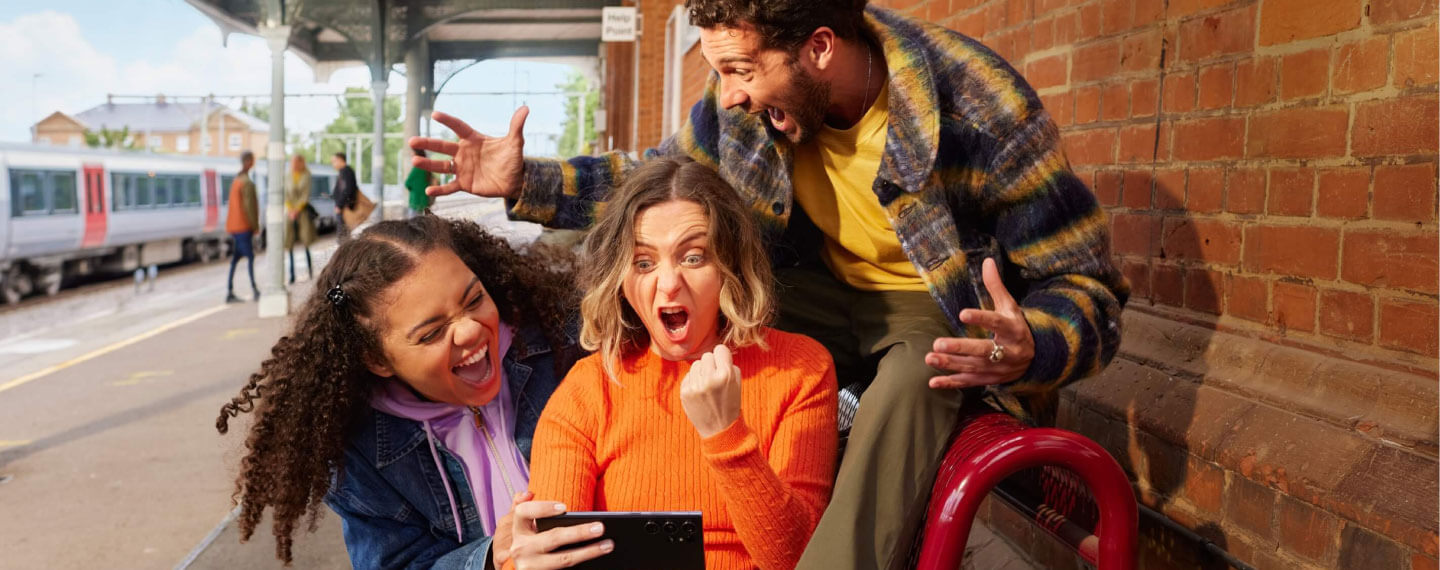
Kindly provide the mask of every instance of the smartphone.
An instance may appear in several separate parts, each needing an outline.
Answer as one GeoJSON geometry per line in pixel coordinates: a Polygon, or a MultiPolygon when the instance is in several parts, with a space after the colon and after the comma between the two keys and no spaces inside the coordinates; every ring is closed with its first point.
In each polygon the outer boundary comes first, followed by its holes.
{"type": "Polygon", "coordinates": [[[599,538],[570,546],[575,549],[605,539],[613,540],[615,547],[613,551],[598,558],[577,564],[574,568],[585,570],[705,570],[702,515],[700,511],[641,512],[597,511],[593,512],[573,512],[536,520],[537,528],[542,532],[558,527],[581,525],[597,522],[604,524],[604,534],[599,538]]]}

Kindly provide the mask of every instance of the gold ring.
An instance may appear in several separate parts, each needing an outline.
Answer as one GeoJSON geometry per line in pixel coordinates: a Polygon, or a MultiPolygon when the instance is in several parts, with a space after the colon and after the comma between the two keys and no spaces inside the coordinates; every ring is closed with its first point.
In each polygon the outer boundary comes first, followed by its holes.
{"type": "Polygon", "coordinates": [[[1005,353],[1005,348],[993,339],[991,339],[992,343],[992,349],[988,357],[988,360],[993,363],[997,363],[1004,359],[1005,353]]]}

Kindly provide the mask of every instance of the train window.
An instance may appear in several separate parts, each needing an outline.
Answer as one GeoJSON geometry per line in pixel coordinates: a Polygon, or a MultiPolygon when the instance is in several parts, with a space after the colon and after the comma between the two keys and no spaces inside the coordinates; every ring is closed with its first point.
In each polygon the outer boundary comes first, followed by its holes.
{"type": "Polygon", "coordinates": [[[51,192],[51,213],[60,214],[69,214],[78,213],[77,200],[76,176],[74,172],[49,172],[51,192]]]}
{"type": "Polygon", "coordinates": [[[149,176],[139,174],[136,178],[135,208],[149,208],[153,207],[152,191],[153,179],[149,176]]]}
{"type": "Polygon", "coordinates": [[[157,207],[170,207],[170,177],[166,176],[158,176],[153,178],[154,186],[154,205],[157,207]]]}
{"type": "Polygon", "coordinates": [[[311,197],[329,199],[332,187],[332,179],[328,176],[312,176],[312,188],[311,197]]]}
{"type": "Polygon", "coordinates": [[[186,195],[187,199],[186,203],[191,206],[198,206],[201,204],[200,189],[200,177],[188,177],[186,180],[186,195]]]}
{"type": "Polygon", "coordinates": [[[220,180],[221,204],[227,204],[231,188],[233,184],[235,177],[234,175],[221,175],[220,180]]]}
{"type": "Polygon", "coordinates": [[[40,172],[34,171],[11,170],[12,216],[36,215],[46,213],[43,179],[40,172]]]}
{"type": "Polygon", "coordinates": [[[122,173],[112,173],[111,190],[112,195],[111,200],[112,211],[120,211],[129,208],[133,189],[130,176],[122,173]]]}

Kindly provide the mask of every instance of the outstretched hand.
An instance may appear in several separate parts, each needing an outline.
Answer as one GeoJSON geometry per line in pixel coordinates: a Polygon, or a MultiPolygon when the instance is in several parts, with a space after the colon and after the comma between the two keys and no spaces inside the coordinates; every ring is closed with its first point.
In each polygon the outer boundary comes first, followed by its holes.
{"type": "Polygon", "coordinates": [[[983,261],[982,272],[984,284],[994,304],[994,310],[966,309],[959,314],[960,321],[992,331],[993,339],[985,339],[945,337],[937,338],[925,359],[926,364],[951,374],[931,378],[928,385],[932,388],[963,388],[999,384],[1015,380],[1024,375],[1034,357],[1034,339],[1021,307],[1005,288],[994,260],[989,258],[983,261]]]}
{"type": "Polygon", "coordinates": [[[523,127],[529,112],[528,107],[522,105],[512,116],[508,132],[503,137],[494,137],[481,134],[459,119],[438,111],[432,114],[433,118],[454,132],[459,141],[416,136],[409,139],[408,143],[411,148],[452,156],[446,160],[416,156],[412,158],[412,166],[438,174],[453,174],[455,178],[446,184],[428,186],[426,191],[429,196],[447,195],[462,190],[483,197],[511,198],[519,190],[523,173],[523,127]]]}

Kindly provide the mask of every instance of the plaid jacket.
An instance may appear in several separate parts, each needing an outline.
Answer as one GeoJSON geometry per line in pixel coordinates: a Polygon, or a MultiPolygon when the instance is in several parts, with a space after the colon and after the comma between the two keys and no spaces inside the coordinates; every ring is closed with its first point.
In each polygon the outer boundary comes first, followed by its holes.
{"type": "MultiPolygon", "coordinates": [[[[1031,88],[1002,58],[972,39],[938,26],[909,20],[883,9],[870,7],[866,18],[870,34],[882,46],[888,66],[891,107],[884,154],[873,187],[903,248],[958,335],[988,337],[987,331],[962,324],[957,317],[962,308],[993,307],[980,277],[983,258],[996,257],[1011,294],[1020,301],[1034,337],[1036,356],[1025,375],[998,392],[1007,410],[1023,415],[1012,395],[1035,397],[1052,403],[1056,388],[1101,370],[1118,350],[1121,312],[1129,286],[1111,261],[1106,217],[1087,187],[1070,171],[1058,130],[1031,88]]],[[[817,235],[792,200],[793,147],[772,133],[759,117],[718,106],[719,80],[712,72],[702,99],[694,105],[683,127],[646,155],[684,154],[713,168],[751,203],[776,263],[790,263],[796,251],[818,251],[817,235]]],[[[590,224],[596,208],[635,162],[622,152],[560,160],[527,160],[523,188],[510,204],[512,216],[556,227],[583,228],[590,224]]]]}

